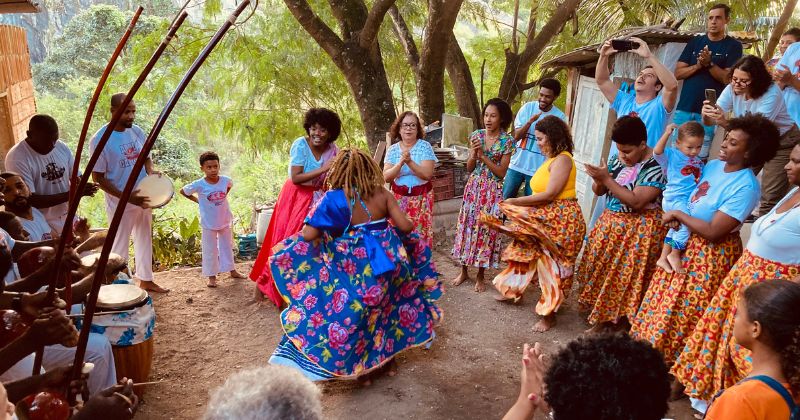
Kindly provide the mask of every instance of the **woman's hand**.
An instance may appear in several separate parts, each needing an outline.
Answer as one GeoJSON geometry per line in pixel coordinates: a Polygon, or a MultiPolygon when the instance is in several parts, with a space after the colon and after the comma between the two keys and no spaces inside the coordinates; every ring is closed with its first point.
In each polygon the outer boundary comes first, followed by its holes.
{"type": "Polygon", "coordinates": [[[329,171],[332,166],[334,159],[328,159],[322,164],[321,169],[325,172],[329,171]]]}
{"type": "Polygon", "coordinates": [[[504,203],[512,205],[519,205],[518,202],[519,202],[519,198],[513,197],[511,198],[509,198],[502,201],[504,203]]]}
{"type": "Polygon", "coordinates": [[[724,114],[721,108],[716,105],[712,105],[709,100],[704,100],[701,112],[702,116],[710,119],[719,125],[724,121],[724,114]]]}
{"type": "Polygon", "coordinates": [[[473,139],[471,142],[471,147],[473,155],[475,159],[480,159],[483,154],[482,147],[481,143],[479,139],[473,139]]]}
{"type": "Polygon", "coordinates": [[[400,162],[402,164],[408,163],[412,161],[409,150],[405,150],[407,151],[403,151],[401,155],[400,162]]]}
{"type": "Polygon", "coordinates": [[[671,229],[676,229],[680,228],[680,222],[677,216],[680,211],[674,210],[665,212],[662,216],[662,223],[666,226],[671,229]]]}

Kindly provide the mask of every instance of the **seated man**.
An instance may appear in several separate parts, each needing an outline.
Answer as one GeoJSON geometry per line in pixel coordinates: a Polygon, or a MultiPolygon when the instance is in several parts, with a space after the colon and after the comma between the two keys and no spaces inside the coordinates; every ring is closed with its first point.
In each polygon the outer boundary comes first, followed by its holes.
{"type": "Polygon", "coordinates": [[[37,209],[31,206],[30,201],[30,190],[21,176],[17,174],[9,172],[0,173],[0,177],[6,181],[3,190],[6,211],[13,213],[17,217],[28,237],[29,238],[24,240],[42,241],[49,240],[59,236],[50,226],[42,213],[37,209]]]}

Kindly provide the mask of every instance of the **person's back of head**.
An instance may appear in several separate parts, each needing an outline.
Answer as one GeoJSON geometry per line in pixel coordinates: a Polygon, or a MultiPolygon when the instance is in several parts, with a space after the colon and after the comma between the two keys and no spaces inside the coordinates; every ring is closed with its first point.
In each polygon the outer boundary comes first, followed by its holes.
{"type": "Polygon", "coordinates": [[[612,128],[611,137],[614,142],[625,145],[637,146],[647,142],[647,129],[643,121],[638,117],[625,115],[619,118],[614,124],[612,128]]]}
{"type": "Polygon", "coordinates": [[[670,390],[668,371],[662,355],[646,342],[634,340],[626,335],[603,335],[586,338],[580,338],[570,343],[554,357],[545,377],[546,394],[544,399],[552,408],[555,420],[576,420],[583,419],[606,420],[660,420],[668,410],[667,400],[670,390]]]}
{"type": "Polygon", "coordinates": [[[284,366],[270,365],[236,373],[230,376],[225,383],[212,393],[204,418],[206,420],[318,420],[322,419],[322,407],[320,401],[320,391],[311,381],[295,370],[284,366]]]}

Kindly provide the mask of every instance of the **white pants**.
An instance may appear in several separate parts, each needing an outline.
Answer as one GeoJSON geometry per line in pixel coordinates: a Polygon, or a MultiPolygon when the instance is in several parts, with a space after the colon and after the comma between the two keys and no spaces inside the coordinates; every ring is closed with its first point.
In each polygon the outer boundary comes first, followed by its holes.
{"type": "MultiPolygon", "coordinates": [[[[119,225],[117,233],[112,248],[112,252],[119,255],[128,261],[129,257],[129,245],[132,234],[135,254],[135,271],[131,273],[137,278],[144,281],[153,281],[152,260],[152,210],[128,204],[119,225]]],[[[106,206],[109,223],[112,219],[118,202],[117,198],[106,196],[106,206]]]]}
{"type": "Polygon", "coordinates": [[[234,271],[233,239],[230,226],[216,230],[202,228],[202,276],[215,276],[220,273],[234,271]]]}
{"type": "MultiPolygon", "coordinates": [[[[95,364],[87,383],[90,394],[94,394],[116,384],[117,380],[112,349],[110,342],[103,334],[90,333],[84,361],[95,364]]],[[[75,355],[75,347],[69,348],[59,345],[45,347],[43,362],[43,369],[49,370],[73,364],[75,355]]],[[[0,381],[7,382],[23,379],[31,376],[35,355],[31,354],[0,375],[0,381]]]]}

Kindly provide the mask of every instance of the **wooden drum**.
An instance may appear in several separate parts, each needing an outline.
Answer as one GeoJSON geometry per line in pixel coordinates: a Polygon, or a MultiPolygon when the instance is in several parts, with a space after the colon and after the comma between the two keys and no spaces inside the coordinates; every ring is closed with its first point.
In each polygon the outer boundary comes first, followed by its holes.
{"type": "MultiPolygon", "coordinates": [[[[116,373],[118,378],[127,377],[136,383],[147,382],[150,373],[154,351],[153,331],[155,324],[155,313],[152,305],[152,301],[146,291],[132,284],[113,284],[101,286],[97,304],[97,312],[120,311],[119,313],[93,316],[92,332],[102,333],[110,339],[115,360],[116,373]]],[[[140,398],[144,393],[144,387],[136,387],[134,390],[140,398]]]]}

